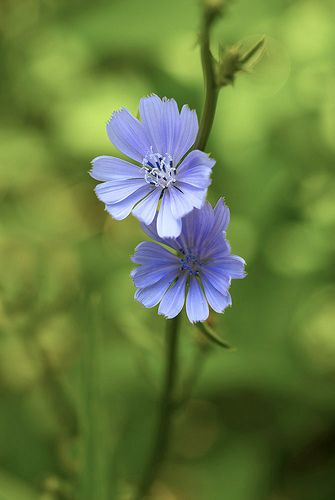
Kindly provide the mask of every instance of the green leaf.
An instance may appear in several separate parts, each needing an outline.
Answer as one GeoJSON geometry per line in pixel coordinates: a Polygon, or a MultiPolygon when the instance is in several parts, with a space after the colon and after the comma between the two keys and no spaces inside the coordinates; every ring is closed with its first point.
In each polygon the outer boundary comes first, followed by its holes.
{"type": "Polygon", "coordinates": [[[258,41],[253,47],[240,58],[240,63],[243,65],[247,64],[256,54],[261,55],[264,47],[265,41],[265,37],[264,37],[258,41]]]}
{"type": "Polygon", "coordinates": [[[216,344],[226,349],[231,350],[232,348],[227,342],[218,337],[218,336],[208,324],[202,322],[198,322],[194,324],[207,338],[207,339],[216,344]]]}

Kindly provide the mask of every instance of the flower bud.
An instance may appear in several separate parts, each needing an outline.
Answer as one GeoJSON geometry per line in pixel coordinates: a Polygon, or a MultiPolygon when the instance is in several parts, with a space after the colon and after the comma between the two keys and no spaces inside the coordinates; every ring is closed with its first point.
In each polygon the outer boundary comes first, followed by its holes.
{"type": "Polygon", "coordinates": [[[218,87],[221,87],[233,84],[235,77],[235,75],[241,68],[240,58],[241,56],[237,47],[230,47],[226,49],[222,49],[220,54],[219,61],[217,68],[217,83],[218,87]]]}
{"type": "Polygon", "coordinates": [[[234,46],[220,49],[219,60],[217,64],[217,86],[220,88],[234,83],[236,73],[240,71],[245,71],[249,68],[252,61],[257,61],[263,52],[265,38],[263,38],[255,44],[250,50],[242,54],[239,46],[234,46]]]}

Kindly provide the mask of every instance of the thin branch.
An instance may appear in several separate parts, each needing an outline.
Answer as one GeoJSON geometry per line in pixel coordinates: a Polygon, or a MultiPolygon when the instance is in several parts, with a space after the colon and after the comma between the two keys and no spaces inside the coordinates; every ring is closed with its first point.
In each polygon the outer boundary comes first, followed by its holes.
{"type": "Polygon", "coordinates": [[[180,314],[173,319],[167,321],[167,326],[166,339],[167,343],[166,356],[166,364],[161,403],[160,404],[160,411],[156,433],[150,458],[136,493],[135,500],[141,500],[148,492],[155,478],[166,453],[168,446],[171,428],[171,418],[173,411],[173,395],[177,378],[177,359],[178,335],[181,316],[180,314]]]}
{"type": "Polygon", "coordinates": [[[202,114],[197,137],[194,147],[194,149],[205,150],[210,132],[211,132],[216,110],[219,88],[216,83],[215,66],[215,62],[210,49],[210,31],[214,22],[220,16],[220,11],[218,10],[205,9],[203,19],[202,31],[200,36],[201,50],[201,58],[205,90],[205,97],[202,114]]]}

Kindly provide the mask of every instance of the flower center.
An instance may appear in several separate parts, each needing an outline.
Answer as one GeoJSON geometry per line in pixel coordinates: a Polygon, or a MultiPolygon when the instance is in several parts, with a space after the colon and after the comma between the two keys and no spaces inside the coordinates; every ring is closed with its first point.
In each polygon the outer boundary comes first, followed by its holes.
{"type": "Polygon", "coordinates": [[[180,266],[181,271],[186,271],[190,273],[192,275],[198,275],[199,273],[199,269],[201,265],[201,262],[199,262],[198,258],[192,254],[189,254],[180,259],[181,263],[181,268],[180,266]]]}
{"type": "Polygon", "coordinates": [[[171,156],[167,154],[164,156],[158,153],[149,153],[143,160],[143,168],[145,172],[145,178],[146,182],[157,187],[168,188],[172,184],[176,183],[176,168],[173,163],[173,160],[171,156]]]}

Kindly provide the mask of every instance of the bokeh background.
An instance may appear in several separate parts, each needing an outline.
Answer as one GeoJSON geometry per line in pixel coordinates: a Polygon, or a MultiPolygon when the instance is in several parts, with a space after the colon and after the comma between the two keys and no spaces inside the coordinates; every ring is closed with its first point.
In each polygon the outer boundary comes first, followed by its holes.
{"type": "MultiPolygon", "coordinates": [[[[101,154],[117,154],[106,135],[105,124],[114,109],[124,105],[136,114],[139,98],[151,92],[176,98],[180,105],[186,102],[200,113],[203,95],[197,36],[200,20],[200,3],[195,0],[0,0],[0,207],[0,500],[125,500],[139,477],[149,451],[161,381],[164,356],[164,319],[134,302],[129,259],[136,244],[144,238],[136,220],[112,221],[94,195],[94,182],[88,175],[90,159],[101,154]]],[[[230,44],[240,41],[247,48],[265,33],[267,37],[265,54],[251,73],[238,76],[235,86],[223,89],[208,149],[217,160],[209,198],[214,203],[223,192],[232,214],[229,236],[234,252],[247,258],[248,279],[232,283],[233,308],[211,318],[217,332],[237,348],[232,353],[207,345],[184,318],[179,362],[180,388],[191,391],[188,401],[177,413],[168,458],[154,487],[154,500],[331,500],[335,498],[335,281],[335,179],[334,175],[335,127],[334,4],[332,0],[236,0],[213,32],[213,48],[221,41],[230,44]]]]}

